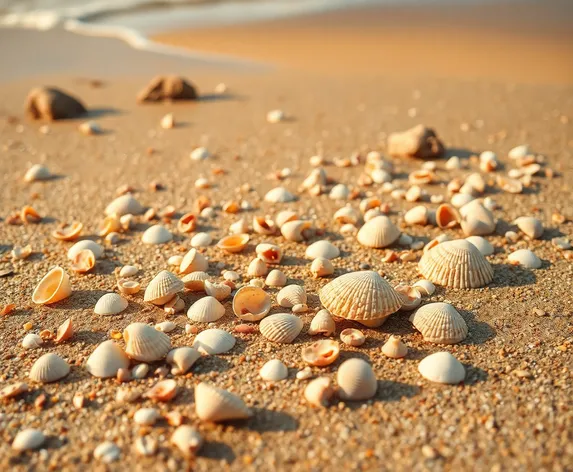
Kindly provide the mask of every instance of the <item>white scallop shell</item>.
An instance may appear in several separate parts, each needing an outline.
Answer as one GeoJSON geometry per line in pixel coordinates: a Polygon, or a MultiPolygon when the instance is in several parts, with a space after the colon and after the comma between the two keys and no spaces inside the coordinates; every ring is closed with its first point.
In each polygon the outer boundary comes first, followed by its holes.
{"type": "Polygon", "coordinates": [[[190,156],[191,160],[196,161],[201,161],[206,159],[210,157],[210,153],[207,148],[203,147],[196,147],[190,154],[190,156]]]}
{"type": "Polygon", "coordinates": [[[207,296],[200,299],[191,305],[187,313],[188,318],[196,322],[208,323],[216,321],[223,317],[225,313],[225,308],[217,299],[211,296],[207,296]]]}
{"type": "Polygon", "coordinates": [[[227,299],[230,295],[232,290],[230,286],[224,283],[215,283],[208,281],[210,280],[205,280],[204,285],[206,294],[215,298],[220,301],[227,299]]]}
{"type": "Polygon", "coordinates": [[[171,339],[165,334],[144,323],[132,323],[126,327],[123,333],[123,337],[126,343],[125,353],[131,358],[143,362],[154,362],[164,358],[171,348],[171,339]]]}
{"type": "Polygon", "coordinates": [[[463,366],[453,355],[448,352],[437,352],[426,357],[419,363],[418,370],[423,377],[433,382],[448,384],[457,384],[461,382],[465,379],[466,372],[463,366]]]}
{"type": "Polygon", "coordinates": [[[186,253],[181,262],[179,270],[180,274],[187,274],[192,272],[201,271],[207,271],[209,265],[206,257],[196,249],[192,248],[191,250],[186,253]]]}
{"type": "Polygon", "coordinates": [[[90,240],[83,240],[78,242],[71,246],[67,253],[68,259],[73,260],[77,255],[81,251],[86,249],[91,250],[97,260],[99,258],[104,254],[104,248],[100,245],[90,240]]]}
{"type": "Polygon", "coordinates": [[[304,287],[297,285],[292,284],[285,287],[280,290],[277,295],[277,302],[281,307],[290,308],[296,305],[301,304],[306,304],[307,300],[307,295],[304,287]]]}
{"type": "Polygon", "coordinates": [[[169,271],[163,270],[153,278],[145,290],[144,301],[152,303],[156,305],[163,305],[173,298],[178,292],[182,291],[185,286],[183,281],[169,271]]]}
{"type": "Polygon", "coordinates": [[[45,435],[39,430],[33,428],[30,428],[19,431],[12,443],[12,448],[17,451],[21,451],[34,450],[40,448],[44,443],[46,439],[45,435]]]}
{"type": "Polygon", "coordinates": [[[537,269],[541,267],[542,263],[541,259],[530,250],[526,249],[520,249],[513,252],[508,256],[508,261],[513,264],[520,265],[526,268],[531,269],[537,269]]]}
{"type": "Polygon", "coordinates": [[[406,357],[408,350],[407,346],[403,343],[399,337],[395,336],[391,336],[383,346],[381,350],[383,354],[387,357],[396,359],[406,357]]]}
{"type": "Polygon", "coordinates": [[[225,353],[229,351],[235,346],[236,340],[230,333],[221,329],[208,329],[201,332],[194,338],[193,345],[199,352],[210,355],[213,355],[225,353]]]}
{"type": "Polygon", "coordinates": [[[303,321],[298,316],[286,313],[278,313],[267,317],[262,320],[259,327],[260,333],[268,340],[279,343],[291,343],[300,333],[303,327],[303,321]]]}
{"type": "Polygon", "coordinates": [[[287,277],[282,271],[277,269],[274,269],[270,271],[265,280],[265,285],[272,287],[284,287],[287,282],[287,277]]]}
{"type": "Polygon", "coordinates": [[[248,267],[247,274],[252,277],[259,277],[266,276],[268,272],[267,266],[265,262],[257,257],[250,262],[248,267]]]}
{"type": "Polygon", "coordinates": [[[314,335],[321,334],[325,336],[329,336],[333,335],[336,331],[336,325],[334,319],[328,311],[323,309],[318,312],[313,318],[310,325],[308,332],[309,335],[314,335]]]}
{"type": "Polygon", "coordinates": [[[118,314],[125,310],[128,306],[128,301],[116,293],[108,293],[99,298],[94,308],[94,313],[101,315],[113,315],[118,314]]]}
{"type": "Polygon", "coordinates": [[[377,388],[377,380],[373,370],[369,363],[360,358],[352,358],[343,362],[340,366],[337,373],[338,395],[342,400],[348,400],[352,401],[361,400],[366,400],[371,398],[376,394],[377,388]]]}
{"type": "Polygon", "coordinates": [[[128,369],[129,367],[130,361],[128,357],[117,343],[112,340],[107,340],[98,345],[89,357],[86,363],[86,370],[92,375],[99,378],[108,378],[115,377],[119,369],[128,369]]]}
{"type": "Polygon", "coordinates": [[[308,246],[305,252],[305,256],[311,259],[315,259],[321,257],[327,259],[333,259],[339,257],[340,251],[337,247],[330,242],[325,240],[319,240],[308,246]]]}
{"type": "Polygon", "coordinates": [[[386,215],[381,215],[373,218],[366,222],[358,232],[357,237],[358,242],[364,246],[375,248],[384,248],[389,246],[395,242],[400,236],[400,231],[391,221],[386,215]]]}
{"type": "Polygon", "coordinates": [[[305,235],[312,227],[312,223],[310,221],[302,220],[294,220],[284,223],[281,227],[281,233],[285,239],[289,241],[300,242],[307,238],[305,235]]]}
{"type": "Polygon", "coordinates": [[[488,256],[493,254],[495,250],[492,244],[486,239],[481,236],[470,236],[465,239],[474,245],[484,256],[488,256]]]}
{"type": "Polygon", "coordinates": [[[192,237],[190,243],[193,248],[206,247],[208,247],[212,242],[212,237],[209,233],[203,232],[199,232],[192,237]]]}
{"type": "Polygon", "coordinates": [[[544,231],[543,225],[539,219],[532,217],[519,217],[513,222],[522,232],[528,236],[533,239],[537,239],[541,237],[544,231]]]}
{"type": "Polygon", "coordinates": [[[202,421],[217,422],[249,418],[253,414],[241,398],[223,389],[218,388],[201,381],[195,388],[195,394],[196,414],[202,421]]]}
{"type": "Polygon", "coordinates": [[[273,244],[267,243],[261,243],[256,246],[256,253],[258,258],[262,260],[267,264],[279,264],[282,259],[283,253],[282,249],[278,246],[273,244]]]}
{"type": "Polygon", "coordinates": [[[166,360],[169,364],[174,366],[172,370],[172,375],[179,375],[187,373],[187,372],[201,356],[201,354],[196,348],[186,346],[173,349],[167,354],[166,360]]]}
{"type": "Polygon", "coordinates": [[[435,290],[435,286],[432,282],[428,280],[423,279],[414,283],[413,286],[415,288],[419,291],[422,296],[430,296],[434,294],[435,290]]]}
{"type": "Polygon", "coordinates": [[[43,344],[43,340],[42,339],[39,335],[33,333],[29,333],[24,336],[24,337],[22,341],[22,346],[26,349],[34,349],[39,348],[43,344]]]}
{"type": "Polygon", "coordinates": [[[260,370],[259,374],[263,380],[268,381],[274,382],[283,380],[288,377],[288,370],[284,363],[277,359],[272,359],[264,364],[260,370]]]}
{"type": "Polygon", "coordinates": [[[51,179],[52,175],[48,168],[38,164],[31,166],[25,174],[24,179],[25,182],[29,182],[46,180],[51,179]]]}
{"type": "Polygon", "coordinates": [[[195,457],[196,453],[201,447],[203,444],[203,439],[200,433],[193,427],[189,425],[181,425],[176,428],[171,437],[170,442],[176,446],[186,457],[195,457]]]}
{"type": "Polygon", "coordinates": [[[468,328],[464,319],[452,305],[445,303],[437,302],[439,303],[431,303],[423,306],[410,316],[410,320],[414,326],[423,336],[425,341],[440,344],[454,344],[462,341],[468,335],[468,328]]]}
{"type": "Polygon", "coordinates": [[[133,196],[129,194],[125,194],[116,198],[106,207],[105,212],[106,216],[116,215],[120,217],[127,214],[136,215],[143,213],[143,207],[133,196]]]}
{"type": "Polygon", "coordinates": [[[247,321],[259,321],[267,315],[272,305],[270,295],[261,288],[250,286],[245,286],[238,290],[233,299],[233,310],[236,316],[241,319],[247,321]]]}
{"type": "Polygon", "coordinates": [[[29,378],[34,381],[44,383],[54,382],[61,379],[69,374],[70,370],[69,364],[59,356],[53,353],[47,353],[40,357],[32,366],[29,373],[29,378]]]}
{"type": "Polygon", "coordinates": [[[152,226],[145,230],[142,236],[142,242],[146,244],[155,244],[153,245],[163,244],[169,242],[173,239],[173,236],[169,230],[162,225],[157,224],[152,226]]]}
{"type": "Polygon", "coordinates": [[[296,200],[296,196],[283,187],[276,187],[267,192],[264,198],[265,201],[273,203],[284,203],[291,202],[296,200]]]}
{"type": "Polygon", "coordinates": [[[205,290],[205,281],[211,277],[205,272],[197,271],[191,273],[184,276],[181,280],[184,284],[185,289],[194,292],[200,292],[205,290]]]}
{"type": "Polygon", "coordinates": [[[334,273],[334,266],[330,260],[322,257],[318,257],[312,261],[310,267],[310,271],[313,277],[326,277],[334,273]]]}

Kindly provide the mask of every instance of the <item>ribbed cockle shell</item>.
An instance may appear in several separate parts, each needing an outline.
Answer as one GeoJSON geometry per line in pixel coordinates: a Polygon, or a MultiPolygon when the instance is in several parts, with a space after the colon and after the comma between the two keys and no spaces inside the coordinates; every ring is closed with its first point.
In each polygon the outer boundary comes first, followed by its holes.
{"type": "Polygon", "coordinates": [[[269,340],[278,343],[291,343],[300,333],[303,327],[303,321],[298,316],[286,313],[277,313],[263,319],[260,324],[259,329],[262,335],[269,340]]]}
{"type": "Polygon", "coordinates": [[[133,359],[144,362],[154,362],[163,359],[167,354],[171,348],[171,342],[169,336],[144,323],[132,323],[126,327],[123,333],[123,337],[126,343],[125,351],[128,356],[133,359]]]}
{"type": "Polygon", "coordinates": [[[463,318],[452,305],[445,303],[437,302],[439,303],[431,303],[423,306],[410,316],[410,320],[414,326],[423,336],[425,341],[440,344],[454,344],[462,341],[468,335],[468,326],[463,318]]]}

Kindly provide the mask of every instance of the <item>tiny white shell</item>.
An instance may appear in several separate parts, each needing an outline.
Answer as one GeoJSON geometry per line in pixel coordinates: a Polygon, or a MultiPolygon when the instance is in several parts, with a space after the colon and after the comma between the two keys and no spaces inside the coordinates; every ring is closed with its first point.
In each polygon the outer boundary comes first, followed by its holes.
{"type": "Polygon", "coordinates": [[[210,234],[203,232],[199,232],[192,237],[190,243],[193,248],[206,247],[208,247],[212,242],[212,237],[210,234]]]}
{"type": "Polygon", "coordinates": [[[273,203],[286,203],[291,202],[296,200],[296,196],[283,187],[276,187],[267,192],[264,198],[265,201],[273,203]]]}
{"type": "Polygon", "coordinates": [[[121,454],[121,449],[114,443],[109,441],[105,441],[107,442],[100,443],[95,449],[93,454],[95,459],[107,464],[111,463],[119,459],[121,454]]]}
{"type": "Polygon", "coordinates": [[[275,124],[280,122],[284,120],[285,118],[285,112],[279,109],[275,109],[268,112],[266,118],[269,123],[275,124]]]}
{"type": "Polygon", "coordinates": [[[272,359],[264,364],[260,370],[259,373],[262,379],[266,381],[274,382],[283,380],[288,377],[288,370],[284,363],[277,359],[272,359]]]}
{"type": "Polygon", "coordinates": [[[344,200],[348,199],[350,192],[350,191],[346,185],[342,184],[336,184],[331,190],[329,194],[329,198],[335,200],[344,200]]]}
{"type": "Polygon", "coordinates": [[[377,381],[373,370],[369,363],[360,358],[352,358],[343,362],[340,366],[337,373],[338,395],[342,400],[348,400],[352,401],[361,400],[366,400],[371,398],[376,394],[377,386],[377,381]]]}
{"type": "Polygon", "coordinates": [[[461,382],[465,379],[466,372],[463,366],[453,355],[448,352],[437,352],[426,357],[419,363],[418,370],[423,377],[433,382],[448,384],[457,384],[461,382]]]}
{"type": "Polygon", "coordinates": [[[70,368],[69,364],[59,356],[53,353],[47,353],[40,357],[32,366],[29,373],[29,378],[34,381],[42,383],[47,383],[54,382],[63,378],[69,374],[70,368]]]}
{"type": "Polygon", "coordinates": [[[155,244],[153,245],[163,244],[169,242],[173,239],[173,236],[169,230],[163,226],[158,224],[159,225],[154,225],[145,230],[142,236],[142,242],[146,244],[155,244]]]}
{"type": "Polygon", "coordinates": [[[101,315],[115,315],[120,313],[125,310],[128,306],[128,301],[116,293],[108,293],[99,298],[94,308],[94,313],[101,315]]]}
{"type": "Polygon", "coordinates": [[[105,212],[106,216],[116,215],[119,217],[129,214],[133,215],[137,215],[143,213],[143,207],[133,196],[129,194],[125,194],[120,196],[115,199],[106,207],[105,212]]]}
{"type": "Polygon", "coordinates": [[[25,182],[30,182],[46,180],[52,178],[52,174],[47,167],[37,164],[31,166],[25,174],[24,179],[25,182]]]}
{"type": "Polygon", "coordinates": [[[100,245],[90,240],[83,240],[76,243],[68,250],[67,255],[68,259],[72,260],[82,251],[87,249],[92,251],[96,259],[100,258],[104,252],[104,248],[100,245]]]}
{"type": "Polygon", "coordinates": [[[231,350],[235,346],[236,340],[230,333],[221,329],[208,329],[203,331],[196,336],[193,342],[193,347],[199,351],[208,355],[213,355],[225,353],[231,350]]]}
{"type": "Polygon", "coordinates": [[[530,154],[529,146],[527,144],[523,144],[515,147],[511,149],[508,153],[508,157],[511,159],[518,159],[523,158],[530,154]]]}
{"type": "Polygon", "coordinates": [[[190,154],[190,156],[191,160],[196,161],[201,161],[206,159],[210,157],[210,153],[207,148],[203,147],[198,147],[193,150],[190,154]]]}
{"type": "Polygon", "coordinates": [[[158,323],[154,326],[156,330],[160,331],[164,333],[168,333],[176,329],[177,325],[174,322],[170,321],[164,321],[159,323],[158,323]]]}
{"type": "Polygon", "coordinates": [[[423,279],[414,283],[413,286],[414,287],[419,291],[422,296],[430,296],[434,294],[435,290],[435,286],[432,282],[428,280],[423,279]]]}
{"type": "Polygon", "coordinates": [[[172,374],[175,375],[185,374],[201,356],[201,353],[195,348],[184,346],[171,350],[167,355],[166,362],[175,367],[172,368],[172,374]]]}
{"type": "Polygon", "coordinates": [[[38,335],[33,333],[30,333],[25,336],[24,337],[22,341],[22,346],[26,349],[35,349],[40,347],[44,343],[43,342],[42,338],[38,335]]]}
{"type": "Polygon", "coordinates": [[[321,257],[327,259],[333,259],[339,257],[340,251],[335,245],[328,241],[324,240],[319,240],[308,246],[305,252],[305,256],[311,259],[315,259],[321,257]]]}
{"type": "Polygon", "coordinates": [[[259,328],[260,332],[263,336],[271,341],[279,343],[291,343],[301,332],[303,325],[303,321],[298,316],[286,313],[279,313],[268,316],[261,321],[259,328]]]}
{"type": "Polygon", "coordinates": [[[108,378],[115,377],[119,369],[126,369],[129,367],[130,361],[128,357],[120,347],[119,345],[112,340],[107,340],[98,345],[86,362],[86,370],[92,375],[99,378],[108,378]]]}
{"type": "Polygon", "coordinates": [[[12,448],[17,451],[21,451],[34,450],[40,448],[44,443],[46,439],[45,435],[39,430],[33,428],[30,428],[19,431],[12,443],[12,448]]]}
{"type": "Polygon", "coordinates": [[[139,425],[148,426],[153,426],[156,422],[161,416],[158,410],[154,408],[140,408],[134,413],[133,418],[134,422],[139,425]]]}
{"type": "Polygon", "coordinates": [[[140,270],[136,267],[132,265],[126,265],[121,268],[119,275],[122,278],[126,278],[135,276],[138,272],[140,270]]]}
{"type": "Polygon", "coordinates": [[[186,457],[194,457],[203,444],[203,439],[200,433],[193,427],[189,425],[181,425],[176,428],[171,437],[170,442],[176,446],[186,457]]]}
{"type": "Polygon", "coordinates": [[[396,359],[406,357],[408,350],[407,346],[403,343],[399,337],[392,335],[382,347],[381,352],[387,357],[396,359]]]}
{"type": "Polygon", "coordinates": [[[196,322],[208,323],[216,321],[223,317],[225,313],[225,308],[217,299],[211,296],[207,296],[200,299],[191,305],[187,313],[188,318],[196,322]]]}
{"type": "Polygon", "coordinates": [[[508,255],[508,261],[512,264],[516,265],[520,265],[526,268],[531,269],[537,269],[541,267],[542,263],[541,259],[533,252],[527,249],[520,249],[508,255]]]}

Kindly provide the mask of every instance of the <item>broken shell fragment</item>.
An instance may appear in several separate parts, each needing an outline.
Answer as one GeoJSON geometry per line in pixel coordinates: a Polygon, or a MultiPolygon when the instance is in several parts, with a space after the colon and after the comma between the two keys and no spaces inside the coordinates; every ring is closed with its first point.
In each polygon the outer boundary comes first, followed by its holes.
{"type": "Polygon", "coordinates": [[[381,352],[387,357],[395,359],[406,357],[408,350],[407,346],[403,343],[399,337],[392,335],[386,342],[382,347],[381,352]]]}
{"type": "Polygon", "coordinates": [[[348,328],[343,330],[340,334],[340,338],[343,343],[351,346],[358,347],[364,344],[366,340],[365,336],[360,330],[352,328],[348,328]]]}
{"type": "Polygon", "coordinates": [[[196,414],[202,421],[219,422],[249,418],[253,414],[241,398],[223,389],[218,388],[201,381],[195,388],[195,394],[196,414]]]}
{"type": "Polygon", "coordinates": [[[94,313],[102,315],[115,315],[120,313],[125,310],[128,306],[128,301],[123,298],[119,295],[115,293],[109,293],[102,296],[97,302],[94,308],[94,313]]]}
{"type": "Polygon", "coordinates": [[[163,270],[153,278],[145,290],[144,301],[152,303],[156,305],[163,305],[169,301],[179,292],[183,290],[185,283],[169,271],[163,270]]]}
{"type": "Polygon", "coordinates": [[[20,219],[23,224],[34,223],[38,223],[43,219],[40,215],[35,209],[30,206],[24,206],[19,213],[20,219]]]}
{"type": "Polygon", "coordinates": [[[325,240],[319,240],[308,246],[305,252],[305,256],[311,259],[321,258],[330,259],[338,258],[340,254],[340,250],[330,242],[325,240]]]}
{"type": "Polygon", "coordinates": [[[387,216],[381,215],[373,218],[363,225],[357,235],[358,242],[364,246],[375,248],[384,248],[394,243],[400,237],[400,231],[391,221],[387,216]]]}
{"type": "Polygon", "coordinates": [[[317,257],[319,258],[314,259],[310,266],[310,272],[314,278],[324,277],[328,277],[334,273],[334,266],[330,260],[322,257],[317,257]]]}
{"type": "Polygon", "coordinates": [[[70,267],[74,272],[81,273],[85,273],[91,270],[95,265],[96,259],[93,252],[88,249],[84,249],[76,254],[76,255],[72,260],[72,264],[70,267]]]}
{"type": "Polygon", "coordinates": [[[303,361],[310,365],[321,367],[332,364],[338,358],[340,351],[339,342],[332,340],[320,340],[302,348],[301,354],[303,361]]]}
{"type": "Polygon", "coordinates": [[[286,203],[291,202],[296,200],[296,196],[283,187],[277,187],[272,189],[265,194],[264,200],[271,203],[286,203]]]}
{"type": "Polygon", "coordinates": [[[304,287],[297,285],[293,284],[285,287],[280,290],[277,295],[277,303],[282,307],[291,308],[295,305],[302,304],[306,304],[307,300],[307,295],[304,287]]]}
{"type": "Polygon", "coordinates": [[[260,216],[255,216],[253,219],[253,229],[256,233],[266,235],[273,235],[276,231],[276,226],[273,220],[269,218],[267,218],[260,216]]]}
{"type": "Polygon", "coordinates": [[[146,244],[150,244],[155,245],[164,244],[171,241],[173,237],[171,233],[168,229],[161,225],[154,225],[145,230],[142,236],[142,242],[146,244]]]}
{"type": "Polygon", "coordinates": [[[251,286],[245,286],[238,290],[233,299],[233,311],[238,318],[247,321],[258,321],[264,318],[270,310],[272,304],[270,295],[260,288],[251,286]]]}
{"type": "Polygon", "coordinates": [[[32,301],[37,304],[51,304],[62,300],[70,296],[72,292],[68,274],[60,267],[55,267],[45,275],[35,289],[32,296],[32,301]]]}
{"type": "Polygon", "coordinates": [[[377,381],[373,370],[369,363],[359,358],[352,358],[343,362],[340,366],[337,373],[338,395],[342,400],[348,400],[353,401],[370,399],[376,394],[377,386],[377,381]]]}
{"type": "Polygon", "coordinates": [[[19,451],[26,451],[38,449],[45,443],[46,439],[45,435],[41,431],[33,428],[29,428],[19,431],[12,443],[12,449],[19,451]]]}
{"type": "Polygon", "coordinates": [[[273,382],[281,381],[288,377],[288,370],[284,363],[277,359],[272,359],[264,364],[260,370],[259,374],[263,380],[273,382]]]}
{"type": "Polygon", "coordinates": [[[508,255],[508,261],[513,265],[519,265],[526,268],[531,269],[539,269],[542,265],[542,261],[535,253],[530,250],[526,249],[520,249],[508,255]]]}
{"type": "Polygon", "coordinates": [[[207,323],[216,321],[223,317],[225,313],[225,307],[214,297],[208,296],[200,299],[191,305],[187,313],[188,318],[196,322],[207,323]]]}
{"type": "Polygon", "coordinates": [[[441,303],[431,303],[423,306],[410,316],[410,320],[414,326],[422,335],[425,341],[431,342],[437,344],[454,344],[463,341],[468,333],[468,328],[464,319],[451,304],[441,303]]]}
{"type": "MultiPolygon", "coordinates": [[[[236,253],[240,252],[246,248],[250,238],[248,234],[242,233],[244,234],[236,234],[224,237],[217,243],[217,247],[227,252],[232,253],[236,253]]],[[[195,269],[198,270],[205,270],[203,269],[195,269]]]]}
{"type": "Polygon", "coordinates": [[[209,355],[215,355],[225,353],[231,350],[235,346],[236,340],[230,333],[221,329],[208,329],[203,331],[196,336],[193,342],[192,346],[200,352],[209,355]]]}
{"type": "Polygon", "coordinates": [[[174,375],[182,375],[188,372],[188,371],[201,356],[201,354],[196,348],[185,346],[170,350],[166,357],[167,363],[173,366],[171,372],[174,375]]]}
{"type": "Polygon", "coordinates": [[[70,367],[68,363],[59,356],[53,353],[47,353],[40,357],[32,366],[29,373],[29,378],[33,381],[43,383],[50,383],[61,379],[68,375],[70,371],[70,367]]]}
{"type": "Polygon", "coordinates": [[[167,402],[173,399],[178,393],[178,389],[176,381],[172,379],[159,380],[152,388],[151,388],[144,393],[143,396],[152,400],[163,402],[167,402]]]}
{"type": "Polygon", "coordinates": [[[92,375],[99,378],[111,378],[116,376],[119,369],[128,369],[130,362],[129,358],[116,342],[110,339],[99,344],[89,357],[86,363],[86,370],[92,375]]]}
{"type": "Polygon", "coordinates": [[[304,397],[309,404],[316,407],[325,407],[328,403],[334,394],[334,390],[332,386],[332,380],[328,377],[319,377],[309,382],[304,391],[304,397]]]}
{"type": "Polygon", "coordinates": [[[419,372],[424,378],[433,382],[456,385],[465,379],[466,372],[463,366],[453,355],[448,352],[437,352],[426,357],[419,363],[418,368],[419,372]]]}
{"type": "Polygon", "coordinates": [[[144,323],[132,323],[126,327],[123,333],[123,337],[126,343],[125,353],[131,358],[143,362],[154,362],[164,358],[171,348],[171,342],[169,337],[165,334],[144,323]]]}
{"type": "Polygon", "coordinates": [[[205,290],[206,294],[215,298],[219,301],[222,301],[226,299],[230,296],[232,290],[230,285],[228,285],[225,283],[214,283],[207,280],[205,282],[205,290]]]}
{"type": "Polygon", "coordinates": [[[185,457],[194,457],[203,444],[203,439],[200,433],[193,427],[189,425],[181,425],[176,428],[171,437],[170,442],[178,448],[185,457]]]}
{"type": "Polygon", "coordinates": [[[292,343],[294,340],[300,333],[303,327],[303,321],[298,316],[286,313],[279,313],[268,316],[261,321],[259,328],[262,335],[268,340],[279,343],[292,343]]]}
{"type": "Polygon", "coordinates": [[[65,227],[61,229],[57,229],[52,232],[52,236],[58,240],[67,241],[71,241],[77,239],[81,233],[83,228],[83,224],[78,222],[73,222],[72,224],[65,227]]]}
{"type": "Polygon", "coordinates": [[[261,243],[256,246],[256,253],[258,258],[262,260],[267,264],[280,264],[283,254],[282,249],[278,246],[273,244],[265,243],[261,243]]]}
{"type": "Polygon", "coordinates": [[[416,309],[421,303],[421,295],[417,288],[410,286],[411,285],[401,283],[397,285],[394,289],[403,299],[401,310],[406,311],[410,311],[416,309]]]}
{"type": "Polygon", "coordinates": [[[186,213],[178,220],[177,227],[178,231],[182,233],[189,233],[195,231],[197,224],[197,220],[196,216],[192,213],[186,213]]]}
{"type": "Polygon", "coordinates": [[[287,282],[287,277],[282,271],[277,269],[274,269],[270,271],[265,280],[265,284],[270,287],[284,287],[287,282]]]}
{"type": "Polygon", "coordinates": [[[313,318],[310,325],[308,332],[309,336],[321,334],[325,336],[329,336],[333,335],[336,331],[336,325],[334,320],[331,315],[328,311],[323,309],[318,312],[313,318]]]}
{"type": "Polygon", "coordinates": [[[300,242],[307,238],[308,233],[311,231],[312,225],[311,221],[299,220],[294,220],[284,223],[281,227],[281,233],[285,239],[289,241],[300,242]]]}

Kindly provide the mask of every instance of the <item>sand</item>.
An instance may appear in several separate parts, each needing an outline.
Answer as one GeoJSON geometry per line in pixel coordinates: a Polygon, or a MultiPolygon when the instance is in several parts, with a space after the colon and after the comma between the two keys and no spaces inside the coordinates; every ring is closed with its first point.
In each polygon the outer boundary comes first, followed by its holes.
{"type": "MultiPolygon", "coordinates": [[[[102,69],[103,88],[90,88],[81,69],[56,70],[5,82],[0,89],[1,216],[31,203],[45,218],[39,225],[13,226],[1,221],[2,268],[11,267],[15,273],[0,280],[0,304],[15,303],[18,309],[0,321],[1,387],[26,378],[32,363],[45,352],[57,352],[73,365],[70,376],[54,384],[32,385],[29,393],[3,403],[0,418],[2,436],[0,468],[18,470],[104,470],[92,457],[95,446],[110,439],[122,448],[121,460],[106,467],[112,470],[389,470],[568,470],[573,462],[571,396],[573,272],[570,260],[550,242],[554,236],[572,237],[572,85],[521,81],[404,76],[400,78],[308,72],[292,69],[253,71],[232,67],[196,67],[178,64],[206,98],[190,104],[135,105],[135,94],[156,71],[120,75],[102,69]],[[152,427],[138,427],[130,417],[140,406],[153,406],[149,400],[123,405],[114,401],[118,383],[93,379],[82,366],[97,344],[135,320],[154,323],[168,319],[162,310],[142,302],[142,293],[129,298],[129,308],[118,316],[102,317],[92,313],[96,300],[115,288],[115,270],[128,263],[142,267],[136,279],[145,285],[158,271],[167,268],[167,258],[189,250],[189,236],[176,234],[176,220],[164,224],[175,232],[175,241],[155,248],[141,244],[141,233],[149,224],[142,221],[115,246],[106,246],[105,256],[88,275],[73,275],[66,253],[71,244],[58,242],[49,234],[63,222],[81,221],[85,228],[83,236],[98,240],[95,234],[105,208],[121,185],[130,184],[143,205],[160,209],[173,204],[179,214],[190,211],[199,194],[211,198],[216,209],[215,218],[200,221],[200,229],[211,232],[216,242],[239,216],[270,215],[288,207],[313,220],[342,251],[334,275],[368,267],[383,272],[391,283],[418,281],[417,263],[383,263],[384,251],[362,248],[352,236],[342,237],[331,217],[344,203],[302,194],[295,204],[272,205],[261,200],[267,190],[279,184],[267,176],[283,168],[292,168],[292,176],[280,183],[295,192],[310,170],[309,157],[321,151],[328,160],[383,149],[387,134],[420,122],[433,126],[447,145],[447,154],[461,156],[470,166],[462,171],[444,171],[445,159],[437,162],[440,183],[424,187],[431,194],[446,194],[445,185],[451,178],[477,169],[468,156],[488,149],[497,153],[507,170],[514,166],[506,156],[511,147],[528,142],[534,152],[546,155],[546,166],[556,171],[555,178],[534,177],[532,186],[519,196],[495,191],[491,196],[499,203],[497,232],[488,238],[496,247],[493,283],[476,291],[439,288],[430,300],[452,302],[468,323],[469,337],[457,346],[438,346],[424,342],[408,321],[408,313],[395,313],[380,329],[363,329],[368,341],[360,348],[343,347],[339,361],[312,374],[332,377],[343,360],[358,356],[371,361],[379,381],[377,395],[368,402],[333,403],[326,409],[310,408],[301,398],[306,381],[296,380],[295,373],[304,367],[299,350],[313,338],[302,333],[292,345],[271,344],[258,334],[237,335],[237,345],[229,354],[201,359],[188,375],[176,378],[181,390],[173,402],[156,405],[162,412],[178,411],[203,434],[206,442],[196,459],[188,461],[167,442],[174,428],[163,421],[152,427]],[[105,133],[89,138],[75,129],[83,120],[49,124],[47,134],[23,118],[22,105],[28,89],[42,83],[56,84],[86,101],[105,133]],[[239,394],[256,413],[250,420],[217,426],[199,423],[194,411],[193,385],[204,380],[239,394]],[[459,386],[434,385],[419,376],[416,365],[424,356],[444,349],[454,354],[467,368],[467,379],[459,386]],[[55,264],[70,272],[74,292],[70,298],[52,306],[34,306],[30,297],[37,282],[55,264]],[[25,322],[32,322],[32,332],[55,328],[71,315],[76,330],[71,340],[58,346],[48,341],[40,350],[26,351],[21,346],[25,322]],[[507,244],[503,236],[516,216],[537,215],[547,228],[541,239],[507,244]],[[24,427],[37,427],[50,436],[43,451],[19,454],[10,449],[10,440],[24,427]],[[289,365],[289,379],[277,385],[267,385],[258,377],[258,368],[274,357],[289,365]],[[543,261],[543,268],[531,271],[507,265],[507,254],[520,247],[531,248],[543,261]],[[391,333],[401,335],[410,352],[404,360],[387,360],[379,350],[391,333]],[[30,163],[44,162],[59,178],[45,183],[23,184],[22,177],[30,163]],[[159,440],[159,453],[144,459],[133,451],[133,440],[145,433],[159,440]],[[254,209],[236,216],[222,213],[219,205],[230,200],[247,200],[254,209]],[[25,261],[12,262],[9,253],[13,245],[31,244],[35,253],[25,261]],[[190,161],[189,152],[198,145],[206,145],[215,156],[202,162],[190,161]],[[267,111],[282,108],[293,119],[274,125],[265,121],[267,111]],[[160,129],[159,120],[170,111],[182,125],[170,130],[160,129]],[[91,398],[83,409],[75,409],[70,401],[77,391],[91,398]],[[210,190],[195,190],[193,183],[202,174],[214,184],[210,190]],[[230,87],[226,97],[213,96],[212,90],[221,81],[230,87]],[[569,217],[563,225],[551,221],[555,210],[569,217]],[[162,183],[166,190],[154,193],[148,186],[153,180],[162,183]],[[47,400],[41,409],[33,404],[44,393],[47,400]],[[225,175],[213,175],[214,167],[226,169],[225,175]],[[240,190],[247,183],[253,191],[240,190]]],[[[244,276],[257,242],[268,241],[280,244],[286,254],[280,267],[292,283],[305,284],[312,312],[320,308],[317,291],[331,279],[310,279],[304,244],[286,242],[279,236],[253,235],[245,253],[228,256],[213,246],[206,249],[212,277],[220,281],[222,269],[235,269],[244,276]]],[[[360,188],[364,195],[378,194],[391,205],[391,219],[418,240],[427,241],[445,231],[432,227],[402,227],[402,214],[416,204],[395,200],[376,187],[360,188]]],[[[344,168],[328,165],[325,169],[332,179],[355,188],[363,166],[344,168]]],[[[179,326],[171,335],[173,346],[190,345],[193,338],[182,330],[188,318],[183,312],[169,318],[179,326]]],[[[421,165],[418,161],[393,159],[397,184],[407,187],[407,174],[421,165]]],[[[229,330],[238,322],[227,300],[226,315],[216,325],[229,330]]],[[[129,382],[128,387],[146,389],[159,379],[151,372],[145,380],[129,382]]],[[[117,44],[110,40],[99,53],[112,55],[117,44]]],[[[127,57],[138,71],[139,61],[155,59],[127,57]]],[[[199,296],[185,293],[186,308],[199,296]]],[[[452,237],[462,237],[460,229],[446,230],[452,237]]],[[[313,315],[302,315],[306,331],[313,315]]],[[[337,331],[357,324],[342,322],[337,331]]],[[[275,305],[270,313],[285,311],[275,305]]]]}

